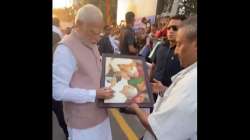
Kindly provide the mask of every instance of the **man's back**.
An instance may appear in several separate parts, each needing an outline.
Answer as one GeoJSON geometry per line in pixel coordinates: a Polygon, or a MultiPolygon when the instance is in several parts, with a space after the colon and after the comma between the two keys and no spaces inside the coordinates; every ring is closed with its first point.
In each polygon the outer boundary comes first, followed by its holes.
{"type": "Polygon", "coordinates": [[[121,30],[120,44],[121,54],[130,55],[135,55],[135,53],[131,53],[129,50],[129,45],[133,45],[135,47],[136,45],[135,34],[132,28],[128,27],[121,29],[121,30]]]}
{"type": "Polygon", "coordinates": [[[109,39],[109,36],[107,35],[103,37],[98,43],[99,48],[98,49],[100,53],[101,56],[102,54],[103,53],[114,53],[114,50],[109,39]]]}

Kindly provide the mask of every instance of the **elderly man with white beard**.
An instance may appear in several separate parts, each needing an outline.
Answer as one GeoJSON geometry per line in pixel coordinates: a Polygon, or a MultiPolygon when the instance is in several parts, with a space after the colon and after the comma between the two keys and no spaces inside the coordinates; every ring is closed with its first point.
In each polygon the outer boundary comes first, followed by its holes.
{"type": "Polygon", "coordinates": [[[101,11],[95,5],[87,4],[78,10],[75,20],[75,27],[69,35],[63,38],[56,49],[54,54],[53,65],[53,98],[59,101],[63,101],[63,108],[65,121],[67,125],[69,134],[69,140],[112,140],[110,124],[107,111],[106,109],[98,108],[95,102],[96,99],[108,99],[113,96],[113,92],[110,88],[100,87],[101,69],[101,64],[100,55],[96,44],[100,38],[99,36],[103,27],[103,16],[101,11]]]}

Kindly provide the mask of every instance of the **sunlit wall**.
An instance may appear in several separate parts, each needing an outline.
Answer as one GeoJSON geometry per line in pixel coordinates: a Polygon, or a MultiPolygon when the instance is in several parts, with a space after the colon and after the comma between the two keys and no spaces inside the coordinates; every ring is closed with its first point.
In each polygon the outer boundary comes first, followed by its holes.
{"type": "Polygon", "coordinates": [[[149,17],[155,16],[156,12],[157,4],[157,0],[118,0],[117,5],[117,24],[120,24],[121,20],[125,20],[125,16],[126,12],[131,11],[133,11],[135,14],[136,18],[149,17]]]}
{"type": "Polygon", "coordinates": [[[70,7],[73,3],[73,0],[52,0],[53,2],[53,9],[58,8],[70,7]]]}

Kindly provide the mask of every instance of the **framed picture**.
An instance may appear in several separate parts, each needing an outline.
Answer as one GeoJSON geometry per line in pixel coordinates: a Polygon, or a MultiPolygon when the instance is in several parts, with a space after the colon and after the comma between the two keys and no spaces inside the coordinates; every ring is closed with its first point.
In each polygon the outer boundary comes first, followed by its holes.
{"type": "Polygon", "coordinates": [[[143,57],[112,54],[103,54],[102,59],[102,68],[101,87],[110,87],[114,91],[114,95],[111,99],[99,100],[97,102],[100,107],[120,108],[127,107],[130,102],[136,102],[142,108],[147,108],[152,107],[154,102],[153,98],[152,91],[149,81],[147,69],[145,61],[143,57]]]}

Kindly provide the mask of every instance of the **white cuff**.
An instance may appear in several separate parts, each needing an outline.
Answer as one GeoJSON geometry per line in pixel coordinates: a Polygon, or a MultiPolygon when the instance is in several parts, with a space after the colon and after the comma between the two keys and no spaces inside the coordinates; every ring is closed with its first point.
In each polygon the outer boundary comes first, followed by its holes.
{"type": "Polygon", "coordinates": [[[89,94],[90,100],[91,102],[95,102],[96,96],[96,90],[89,90],[89,94]]]}

